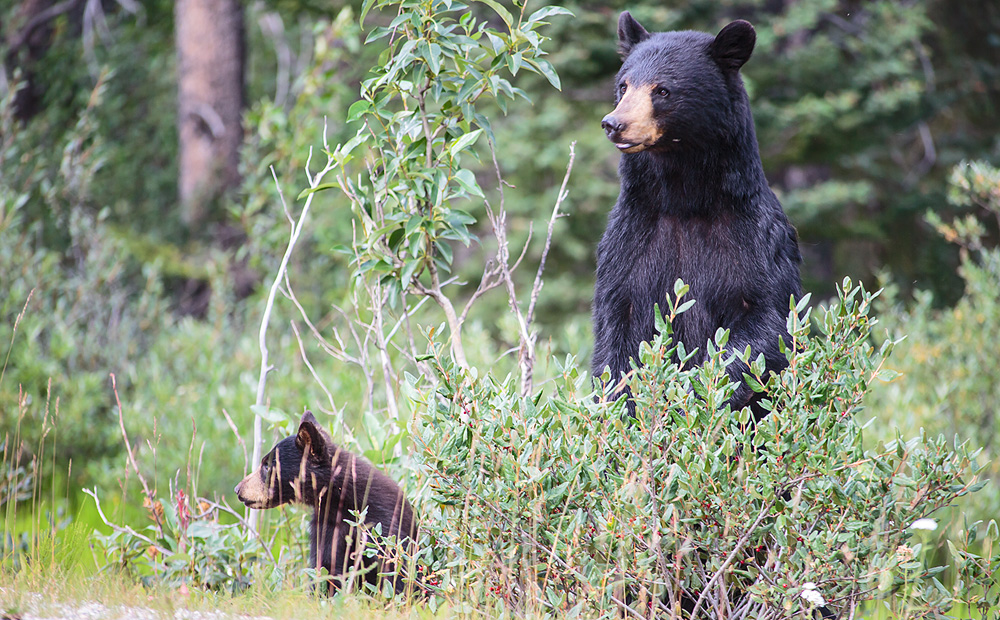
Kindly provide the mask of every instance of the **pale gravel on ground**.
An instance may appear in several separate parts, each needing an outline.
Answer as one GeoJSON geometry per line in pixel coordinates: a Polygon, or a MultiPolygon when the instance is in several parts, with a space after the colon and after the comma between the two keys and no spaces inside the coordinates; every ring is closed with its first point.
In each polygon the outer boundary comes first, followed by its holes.
{"type": "MultiPolygon", "coordinates": [[[[230,614],[214,611],[209,612],[180,609],[165,611],[146,608],[117,605],[111,607],[95,602],[86,602],[72,605],[66,604],[43,603],[37,595],[29,597],[19,597],[19,606],[9,606],[9,603],[0,603],[0,619],[23,620],[271,620],[267,617],[230,614]]],[[[0,589],[0,602],[6,597],[0,589]]]]}

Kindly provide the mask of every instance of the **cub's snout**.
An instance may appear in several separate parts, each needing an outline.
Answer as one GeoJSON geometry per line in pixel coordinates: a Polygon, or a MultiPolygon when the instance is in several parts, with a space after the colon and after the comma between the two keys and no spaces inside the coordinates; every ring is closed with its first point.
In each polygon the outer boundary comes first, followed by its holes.
{"type": "Polygon", "coordinates": [[[261,509],[271,507],[271,495],[269,487],[264,482],[262,473],[260,469],[256,469],[235,486],[234,491],[240,501],[250,508],[261,509]]]}

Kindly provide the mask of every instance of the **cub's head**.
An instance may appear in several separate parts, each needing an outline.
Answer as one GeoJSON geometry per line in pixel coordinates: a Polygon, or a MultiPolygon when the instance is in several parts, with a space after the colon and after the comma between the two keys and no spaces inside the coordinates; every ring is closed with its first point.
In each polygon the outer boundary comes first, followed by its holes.
{"type": "Polygon", "coordinates": [[[746,94],[738,71],[751,56],[757,36],[751,24],[742,20],[734,21],[722,29],[717,36],[693,31],[650,33],[627,12],[622,12],[618,26],[619,50],[624,63],[615,80],[615,110],[603,118],[602,125],[609,139],[624,153],[635,153],[648,149],[668,150],[717,143],[733,130],[742,131],[748,122],[752,125],[746,94]]]}
{"type": "Polygon", "coordinates": [[[260,509],[271,508],[293,501],[312,505],[316,503],[322,490],[329,484],[331,469],[330,450],[334,445],[330,436],[319,424],[311,412],[307,411],[302,416],[297,433],[278,442],[267,455],[263,457],[258,468],[237,484],[234,490],[240,500],[250,508],[260,509]]]}

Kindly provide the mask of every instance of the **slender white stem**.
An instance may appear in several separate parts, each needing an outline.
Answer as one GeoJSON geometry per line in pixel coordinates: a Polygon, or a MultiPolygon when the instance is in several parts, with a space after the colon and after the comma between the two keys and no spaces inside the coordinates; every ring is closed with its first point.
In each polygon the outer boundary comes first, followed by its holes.
{"type": "MultiPolygon", "coordinates": [[[[306,221],[311,204],[316,194],[315,192],[309,194],[297,221],[292,225],[288,244],[269,291],[261,321],[258,338],[261,359],[260,370],[255,403],[257,409],[265,404],[266,377],[270,369],[268,363],[268,351],[266,341],[266,334],[275,299],[294,249],[306,221]]],[[[262,417],[255,410],[254,425],[252,467],[260,461],[262,449],[262,417]]],[[[314,176],[309,175],[308,165],[306,171],[310,189],[315,189],[327,173],[334,168],[334,161],[329,156],[326,166],[314,176]]],[[[259,510],[250,509],[247,521],[249,531],[256,533],[259,520],[259,510]]],[[[272,165],[271,170],[284,210],[288,213],[287,205],[272,165]]],[[[312,154],[310,148],[310,160],[312,154]]]]}

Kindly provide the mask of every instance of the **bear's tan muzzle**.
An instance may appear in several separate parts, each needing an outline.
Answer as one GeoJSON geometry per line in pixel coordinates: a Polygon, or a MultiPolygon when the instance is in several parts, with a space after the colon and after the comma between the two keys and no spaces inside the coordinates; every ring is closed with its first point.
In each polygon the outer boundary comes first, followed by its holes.
{"type": "Polygon", "coordinates": [[[633,86],[626,81],[627,89],[614,111],[603,118],[602,124],[607,136],[619,150],[625,153],[634,153],[639,152],[659,141],[663,133],[655,119],[652,98],[653,85],[633,86]]]}

